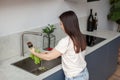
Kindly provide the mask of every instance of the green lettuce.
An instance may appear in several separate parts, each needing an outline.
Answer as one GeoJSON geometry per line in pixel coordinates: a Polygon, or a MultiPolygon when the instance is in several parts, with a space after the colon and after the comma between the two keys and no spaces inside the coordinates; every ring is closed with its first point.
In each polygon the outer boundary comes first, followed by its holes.
{"type": "MultiPolygon", "coordinates": [[[[35,64],[39,64],[41,61],[41,59],[31,53],[30,56],[31,59],[35,61],[34,62],[35,64]]],[[[39,49],[35,49],[35,52],[40,53],[40,50],[39,49]]]]}

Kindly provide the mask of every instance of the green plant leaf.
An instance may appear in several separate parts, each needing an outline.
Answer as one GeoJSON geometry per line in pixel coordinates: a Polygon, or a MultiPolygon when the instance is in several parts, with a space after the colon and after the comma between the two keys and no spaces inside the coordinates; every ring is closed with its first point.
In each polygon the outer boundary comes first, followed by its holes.
{"type": "Polygon", "coordinates": [[[119,8],[120,10],[120,1],[119,1],[114,4],[115,8],[119,8]]]}
{"type": "MultiPolygon", "coordinates": [[[[39,64],[41,61],[41,59],[31,53],[30,56],[31,60],[32,58],[35,64],[39,64]]],[[[35,52],[40,53],[40,50],[39,49],[35,49],[35,52]]]]}
{"type": "Polygon", "coordinates": [[[118,2],[120,0],[109,0],[111,5],[118,2]]]}
{"type": "Polygon", "coordinates": [[[49,25],[44,29],[43,28],[43,33],[45,33],[49,35],[50,34],[54,32],[54,29],[56,29],[54,25],[47,24],[49,25]]]}
{"type": "Polygon", "coordinates": [[[107,18],[113,21],[117,21],[120,20],[120,0],[110,0],[110,2],[111,6],[110,11],[107,17],[109,17],[107,18]]]}

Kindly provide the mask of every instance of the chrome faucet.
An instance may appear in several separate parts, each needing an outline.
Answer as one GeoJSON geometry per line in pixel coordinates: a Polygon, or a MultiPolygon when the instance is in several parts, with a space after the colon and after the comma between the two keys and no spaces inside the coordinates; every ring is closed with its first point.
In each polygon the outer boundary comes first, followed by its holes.
{"type": "Polygon", "coordinates": [[[42,33],[38,32],[37,32],[26,31],[22,33],[22,37],[21,42],[22,43],[21,46],[21,52],[22,50],[21,55],[22,56],[24,56],[24,35],[27,34],[33,35],[42,36],[42,33]]]}

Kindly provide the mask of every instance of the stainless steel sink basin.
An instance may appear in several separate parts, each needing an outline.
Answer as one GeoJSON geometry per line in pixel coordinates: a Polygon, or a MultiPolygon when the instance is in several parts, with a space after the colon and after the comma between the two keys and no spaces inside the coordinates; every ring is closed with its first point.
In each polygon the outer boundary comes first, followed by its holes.
{"type": "Polygon", "coordinates": [[[39,64],[35,64],[32,59],[28,57],[28,58],[22,60],[14,63],[11,65],[13,65],[24,70],[29,72],[35,75],[38,75],[47,71],[60,64],[61,64],[61,57],[58,58],[50,61],[41,60],[43,61],[39,64]]]}

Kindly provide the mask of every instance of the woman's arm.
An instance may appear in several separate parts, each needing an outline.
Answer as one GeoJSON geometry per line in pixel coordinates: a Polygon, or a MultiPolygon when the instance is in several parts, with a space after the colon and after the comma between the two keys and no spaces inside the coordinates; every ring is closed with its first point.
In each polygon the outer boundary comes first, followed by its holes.
{"type": "Polygon", "coordinates": [[[51,51],[47,52],[37,53],[35,52],[35,48],[31,48],[30,51],[32,54],[44,60],[48,60],[48,61],[59,57],[60,55],[61,57],[61,53],[55,49],[54,49],[51,51]]]}

